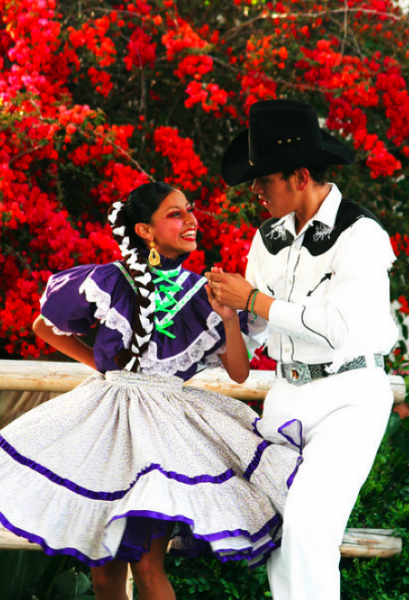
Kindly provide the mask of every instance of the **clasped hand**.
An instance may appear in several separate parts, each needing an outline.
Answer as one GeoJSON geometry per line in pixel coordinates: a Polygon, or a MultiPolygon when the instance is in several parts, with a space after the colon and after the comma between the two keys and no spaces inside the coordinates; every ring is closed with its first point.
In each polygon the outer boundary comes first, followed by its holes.
{"type": "Polygon", "coordinates": [[[223,317],[218,309],[222,307],[229,309],[235,313],[236,310],[242,310],[246,308],[246,302],[249,294],[252,288],[251,284],[240,275],[238,274],[224,273],[222,269],[217,267],[212,267],[211,271],[205,273],[208,283],[206,287],[210,303],[215,311],[223,317]],[[213,302],[217,303],[214,306],[213,302]]]}

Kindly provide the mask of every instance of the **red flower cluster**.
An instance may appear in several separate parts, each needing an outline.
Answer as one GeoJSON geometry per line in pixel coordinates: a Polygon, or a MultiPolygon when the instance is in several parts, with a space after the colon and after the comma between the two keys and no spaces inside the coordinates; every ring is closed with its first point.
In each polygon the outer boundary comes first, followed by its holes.
{"type": "MultiPolygon", "coordinates": [[[[379,75],[378,54],[370,60],[364,60],[337,52],[333,47],[339,45],[337,40],[320,40],[313,50],[303,48],[303,53],[308,60],[298,61],[297,66],[305,71],[305,81],[318,86],[324,91],[330,106],[327,122],[328,127],[342,132],[343,136],[352,135],[355,148],[364,150],[367,154],[367,162],[372,178],[385,177],[390,176],[402,168],[402,164],[387,148],[383,140],[379,139],[378,134],[368,130],[367,108],[379,106],[380,100],[380,92],[383,92],[383,101],[386,106],[402,107],[403,119],[409,114],[409,104],[406,100],[407,92],[398,93],[402,86],[402,78],[397,77],[396,72],[379,75]],[[397,84],[398,89],[393,88],[397,84]]],[[[387,136],[398,138],[397,128],[391,126],[387,136]]],[[[390,110],[394,116],[398,111],[390,110]]]]}
{"type": "Polygon", "coordinates": [[[398,299],[399,302],[401,306],[400,305],[399,311],[403,313],[404,314],[409,315],[409,302],[406,296],[400,296],[398,299]]]}
{"type": "Polygon", "coordinates": [[[196,81],[192,81],[187,87],[186,92],[190,97],[185,102],[185,107],[190,108],[199,102],[205,112],[214,111],[217,117],[221,117],[220,108],[226,104],[228,99],[228,93],[224,90],[220,88],[218,84],[211,83],[204,85],[196,81]]]}
{"type": "Polygon", "coordinates": [[[202,274],[206,267],[205,254],[203,250],[194,250],[189,256],[183,263],[182,266],[186,269],[198,274],[202,274]]]}
{"type": "Polygon", "coordinates": [[[249,224],[243,222],[238,225],[229,221],[229,217],[239,212],[240,208],[229,201],[222,187],[216,187],[210,197],[206,188],[202,189],[202,197],[195,202],[200,230],[203,234],[202,245],[207,249],[211,249],[218,245],[221,259],[216,265],[223,268],[227,272],[235,272],[244,275],[247,264],[247,257],[256,228],[249,224]]]}
{"type": "Polygon", "coordinates": [[[131,35],[130,41],[127,47],[128,53],[124,59],[127,69],[131,70],[133,66],[140,68],[155,62],[156,56],[156,49],[157,45],[147,33],[142,28],[138,27],[134,29],[131,35]]]}
{"type": "Polygon", "coordinates": [[[409,91],[405,75],[409,30],[398,5],[390,0],[350,0],[331,14],[302,0],[256,3],[251,0],[233,0],[230,17],[219,14],[206,5],[192,0],[182,17],[174,0],[150,3],[145,0],[128,0],[114,4],[101,0],[94,10],[69,11],[69,4],[48,0],[0,0],[0,219],[2,280],[0,284],[0,336],[8,351],[34,356],[47,350],[42,342],[31,337],[31,322],[38,312],[40,297],[49,273],[80,263],[109,261],[120,256],[105,220],[106,207],[152,177],[163,179],[195,195],[203,248],[190,255],[187,265],[198,273],[215,263],[227,270],[244,273],[247,254],[259,217],[247,189],[229,190],[219,180],[221,154],[232,136],[245,127],[249,107],[254,101],[282,98],[306,99],[316,106],[327,127],[355,148],[358,166],[347,185],[349,197],[365,195],[362,202],[377,205],[395,229],[391,240],[398,258],[393,293],[399,299],[402,313],[408,314],[407,258],[409,254],[408,215],[404,199],[399,198],[406,185],[402,175],[409,159],[409,91]],[[312,11],[320,14],[313,19],[302,17],[312,11]]]}
{"type": "Polygon", "coordinates": [[[178,67],[174,72],[177,78],[183,80],[188,76],[200,81],[205,75],[213,70],[213,60],[210,56],[204,55],[188,55],[179,62],[178,67]]]}
{"type": "Polygon", "coordinates": [[[192,27],[189,23],[178,16],[175,20],[169,20],[169,29],[167,33],[162,36],[162,42],[166,49],[166,56],[169,61],[173,60],[175,56],[185,50],[198,49],[204,49],[207,43],[192,27]]]}
{"type": "Polygon", "coordinates": [[[250,368],[254,370],[258,370],[275,371],[277,364],[275,360],[271,358],[267,355],[264,347],[261,347],[255,350],[255,356],[251,359],[250,364],[250,368]]]}
{"type": "Polygon", "coordinates": [[[397,233],[393,236],[391,236],[391,242],[395,255],[398,256],[403,252],[409,258],[409,235],[402,235],[399,233],[397,233]]]}
{"type": "Polygon", "coordinates": [[[92,83],[96,90],[98,92],[105,97],[107,97],[111,91],[113,87],[110,74],[103,70],[98,70],[94,67],[90,67],[88,70],[88,74],[92,83]]]}
{"type": "Polygon", "coordinates": [[[193,191],[199,187],[202,176],[207,174],[207,169],[193,149],[193,141],[189,138],[182,138],[176,128],[168,127],[157,127],[153,137],[156,151],[169,159],[172,168],[173,174],[165,178],[165,181],[181,187],[183,189],[193,191]]]}
{"type": "Polygon", "coordinates": [[[114,44],[111,38],[106,35],[111,25],[111,21],[108,16],[104,16],[95,20],[93,25],[86,21],[81,28],[77,30],[72,27],[68,27],[69,39],[74,48],[77,49],[85,46],[88,50],[92,52],[101,67],[108,66],[115,62],[117,52],[114,44]]]}
{"type": "Polygon", "coordinates": [[[242,97],[244,101],[244,107],[247,113],[252,103],[264,100],[273,100],[277,98],[276,89],[277,91],[277,84],[266,74],[258,72],[250,72],[247,74],[242,76],[240,81],[242,92],[242,97]]]}

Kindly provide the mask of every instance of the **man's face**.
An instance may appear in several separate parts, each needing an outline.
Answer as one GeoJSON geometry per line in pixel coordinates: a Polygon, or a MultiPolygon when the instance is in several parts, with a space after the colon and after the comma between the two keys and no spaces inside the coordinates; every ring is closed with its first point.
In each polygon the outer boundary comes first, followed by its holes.
{"type": "Polygon", "coordinates": [[[258,196],[259,200],[267,209],[272,217],[280,218],[296,210],[298,201],[295,192],[295,176],[293,175],[287,180],[283,179],[282,173],[276,173],[255,179],[250,190],[258,196]]]}

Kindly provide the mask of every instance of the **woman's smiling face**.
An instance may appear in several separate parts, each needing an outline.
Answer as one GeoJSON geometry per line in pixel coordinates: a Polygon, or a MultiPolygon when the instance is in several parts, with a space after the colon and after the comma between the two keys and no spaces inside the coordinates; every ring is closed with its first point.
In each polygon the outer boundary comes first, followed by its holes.
{"type": "Polygon", "coordinates": [[[170,258],[176,258],[182,254],[195,250],[197,246],[196,241],[197,225],[197,221],[193,213],[193,208],[182,192],[175,190],[170,193],[162,202],[159,207],[152,216],[150,224],[147,227],[149,231],[150,239],[154,242],[156,250],[161,254],[170,258]]]}

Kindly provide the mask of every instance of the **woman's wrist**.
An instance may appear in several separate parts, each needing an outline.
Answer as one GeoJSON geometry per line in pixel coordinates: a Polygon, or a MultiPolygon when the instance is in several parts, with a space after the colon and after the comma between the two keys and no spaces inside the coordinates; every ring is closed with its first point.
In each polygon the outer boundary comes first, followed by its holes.
{"type": "Polygon", "coordinates": [[[233,312],[231,316],[230,317],[226,317],[226,316],[222,318],[223,323],[225,327],[228,326],[226,327],[236,326],[239,322],[239,318],[237,312],[232,310],[233,312]]]}

